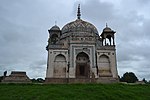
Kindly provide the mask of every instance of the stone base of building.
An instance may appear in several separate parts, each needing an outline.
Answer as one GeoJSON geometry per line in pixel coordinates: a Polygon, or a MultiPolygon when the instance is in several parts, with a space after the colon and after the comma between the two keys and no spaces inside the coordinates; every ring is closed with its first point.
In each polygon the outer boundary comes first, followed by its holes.
{"type": "Polygon", "coordinates": [[[100,78],[45,78],[45,84],[58,84],[73,83],[116,83],[120,81],[116,78],[108,77],[102,77],[100,78]]]}
{"type": "Polygon", "coordinates": [[[2,81],[2,83],[31,83],[31,81],[27,75],[26,76],[26,72],[14,71],[13,70],[9,76],[5,76],[2,81]]]}

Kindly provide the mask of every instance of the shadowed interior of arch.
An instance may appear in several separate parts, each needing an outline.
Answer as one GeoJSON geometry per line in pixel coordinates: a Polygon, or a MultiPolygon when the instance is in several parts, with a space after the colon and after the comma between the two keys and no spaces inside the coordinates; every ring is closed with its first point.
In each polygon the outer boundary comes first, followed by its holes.
{"type": "Polygon", "coordinates": [[[89,77],[90,69],[90,62],[89,57],[86,53],[82,52],[78,54],[76,58],[76,78],[88,78],[89,77]]]}

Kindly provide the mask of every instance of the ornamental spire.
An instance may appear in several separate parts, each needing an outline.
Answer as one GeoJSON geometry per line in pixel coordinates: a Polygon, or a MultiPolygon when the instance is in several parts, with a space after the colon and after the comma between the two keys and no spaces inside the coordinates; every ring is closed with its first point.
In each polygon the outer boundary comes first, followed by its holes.
{"type": "Polygon", "coordinates": [[[77,17],[77,19],[80,19],[81,15],[80,10],[80,3],[78,6],[77,17]]]}
{"type": "Polygon", "coordinates": [[[106,27],[108,27],[108,24],[106,22],[106,27]]]}
{"type": "Polygon", "coordinates": [[[57,21],[55,21],[55,26],[57,26],[57,21]]]}

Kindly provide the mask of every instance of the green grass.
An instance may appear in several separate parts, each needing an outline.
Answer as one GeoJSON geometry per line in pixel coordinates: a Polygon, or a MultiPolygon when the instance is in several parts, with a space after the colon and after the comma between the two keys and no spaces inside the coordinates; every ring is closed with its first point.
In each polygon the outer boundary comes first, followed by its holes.
{"type": "Polygon", "coordinates": [[[150,100],[150,85],[134,85],[116,84],[46,84],[40,85],[42,84],[0,84],[0,100],[150,100]]]}

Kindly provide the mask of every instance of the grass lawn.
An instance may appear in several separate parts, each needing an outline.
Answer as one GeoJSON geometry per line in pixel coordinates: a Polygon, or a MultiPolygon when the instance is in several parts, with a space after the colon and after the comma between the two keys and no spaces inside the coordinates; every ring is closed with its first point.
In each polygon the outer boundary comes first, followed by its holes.
{"type": "Polygon", "coordinates": [[[0,84],[0,100],[150,100],[150,85],[135,85],[117,84],[42,84],[44,85],[40,84],[0,84]]]}

